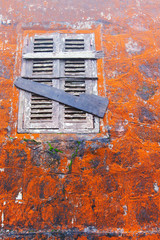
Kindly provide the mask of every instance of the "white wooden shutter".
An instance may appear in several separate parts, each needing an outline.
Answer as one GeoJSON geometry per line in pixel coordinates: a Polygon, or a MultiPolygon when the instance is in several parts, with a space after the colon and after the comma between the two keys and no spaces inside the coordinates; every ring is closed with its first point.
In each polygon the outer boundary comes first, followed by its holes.
{"type": "MultiPolygon", "coordinates": [[[[97,83],[96,79],[97,77],[96,60],[80,59],[67,59],[61,60],[60,69],[60,76],[64,78],[64,79],[61,83],[60,87],[67,92],[76,96],[78,96],[82,93],[86,93],[97,94],[97,83]]],[[[95,128],[95,123],[99,120],[92,115],[66,105],[62,105],[61,108],[61,113],[63,121],[63,126],[64,132],[81,132],[85,133],[90,132],[95,128]]],[[[91,51],[95,50],[94,40],[94,36],[90,34],[62,34],[61,37],[61,47],[60,51],[70,52],[79,51],[91,51]]]]}
{"type": "MultiPolygon", "coordinates": [[[[24,106],[23,117],[23,127],[26,132],[32,130],[30,131],[36,132],[40,131],[40,132],[49,130],[50,129],[59,129],[59,103],[37,95],[26,92],[24,92],[24,98],[23,102],[24,106]]],[[[37,59],[29,60],[23,59],[22,68],[22,77],[28,78],[28,81],[32,80],[52,86],[59,88],[59,81],[56,79],[59,75],[59,60],[41,59],[37,59]]],[[[35,36],[34,38],[30,38],[28,43],[24,49],[24,53],[41,52],[42,54],[48,52],[59,52],[57,41],[58,43],[58,34],[49,35],[35,36]]]]}

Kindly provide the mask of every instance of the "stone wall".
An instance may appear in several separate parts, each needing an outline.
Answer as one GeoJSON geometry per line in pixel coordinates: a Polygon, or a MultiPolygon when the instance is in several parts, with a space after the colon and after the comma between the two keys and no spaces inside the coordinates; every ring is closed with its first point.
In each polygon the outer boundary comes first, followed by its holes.
{"type": "Polygon", "coordinates": [[[80,0],[33,0],[13,0],[7,1],[1,0],[0,5],[0,213],[1,239],[92,239],[159,240],[160,205],[159,198],[160,171],[159,154],[160,135],[159,124],[160,109],[159,102],[160,68],[160,35],[159,14],[160,4],[159,0],[107,0],[80,0]],[[59,134],[17,134],[18,97],[19,93],[14,86],[14,81],[20,74],[22,44],[24,35],[29,32],[53,32],[96,32],[97,50],[103,49],[105,55],[103,60],[98,60],[98,73],[102,84],[99,84],[99,94],[108,97],[109,101],[108,111],[101,123],[101,133],[94,135],[59,134]]]}

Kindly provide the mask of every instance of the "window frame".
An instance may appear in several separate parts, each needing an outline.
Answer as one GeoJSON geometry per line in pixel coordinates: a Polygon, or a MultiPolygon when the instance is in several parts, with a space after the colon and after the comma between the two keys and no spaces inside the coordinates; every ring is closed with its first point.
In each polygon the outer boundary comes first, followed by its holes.
{"type": "MultiPolygon", "coordinates": [[[[87,113],[86,112],[87,119],[87,123],[78,122],[74,124],[69,122],[65,123],[64,120],[64,105],[57,102],[53,101],[53,108],[56,113],[53,118],[51,124],[46,125],[47,122],[42,122],[39,124],[29,124],[29,117],[31,101],[31,93],[26,92],[20,89],[19,101],[18,124],[18,133],[99,133],[99,118],[87,113]]],[[[89,93],[97,95],[97,81],[95,78],[97,75],[97,66],[96,60],[85,60],[85,64],[89,63],[88,64],[92,67],[88,67],[85,69],[89,69],[87,77],[91,80],[85,80],[86,84],[86,93],[89,93]]],[[[69,79],[64,74],[64,60],[54,60],[54,70],[55,68],[54,76],[47,76],[47,78],[52,79],[52,86],[62,89],[64,89],[64,85],[65,79],[69,79]]],[[[92,36],[92,42],[95,50],[94,39],[94,34],[61,34],[61,38],[59,32],[58,34],[54,33],[55,45],[56,47],[55,52],[60,52],[60,50],[64,50],[63,47],[65,45],[61,45],[64,40],[66,36],[72,37],[73,35],[77,37],[78,36],[85,37],[92,36]],[[59,41],[60,38],[62,41],[59,41]]],[[[38,77],[37,76],[33,76],[28,69],[32,69],[31,65],[33,64],[33,61],[26,62],[28,61],[25,59],[22,60],[22,67],[21,76],[32,80],[38,77]]],[[[27,51],[32,52],[33,49],[33,45],[27,42],[31,39],[27,38],[25,42],[23,50],[24,55],[27,51]]],[[[36,36],[40,37],[50,36],[54,34],[44,34],[36,36]]]]}

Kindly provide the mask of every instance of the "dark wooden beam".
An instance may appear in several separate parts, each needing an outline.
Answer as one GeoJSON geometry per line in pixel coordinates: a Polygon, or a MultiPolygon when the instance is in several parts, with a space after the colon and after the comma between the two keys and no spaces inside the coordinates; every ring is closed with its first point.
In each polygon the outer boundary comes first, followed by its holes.
{"type": "Polygon", "coordinates": [[[104,115],[108,106],[108,99],[95,95],[86,94],[82,94],[79,96],[75,96],[65,92],[64,90],[59,89],[39,83],[28,80],[22,78],[18,78],[15,82],[15,86],[26,91],[45,97],[59,102],[75,108],[79,109],[97,116],[102,118],[104,115]]]}

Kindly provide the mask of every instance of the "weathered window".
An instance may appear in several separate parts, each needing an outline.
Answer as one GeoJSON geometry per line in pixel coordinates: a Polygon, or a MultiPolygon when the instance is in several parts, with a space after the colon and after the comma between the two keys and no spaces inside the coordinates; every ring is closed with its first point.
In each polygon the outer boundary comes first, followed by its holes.
{"type": "MultiPolygon", "coordinates": [[[[97,68],[96,59],[91,59],[86,55],[95,51],[95,47],[94,34],[55,34],[43,35],[37,35],[30,38],[26,38],[23,50],[22,71],[21,76],[29,81],[31,80],[37,82],[49,85],[63,90],[68,93],[78,96],[83,93],[93,94],[97,95],[97,68]],[[53,60],[52,56],[53,52],[56,57],[53,60]]],[[[99,118],[85,112],[49,99],[35,94],[20,90],[19,112],[18,123],[18,132],[21,133],[29,132],[38,133],[66,132],[75,133],[94,133],[99,132],[99,118]]]]}

